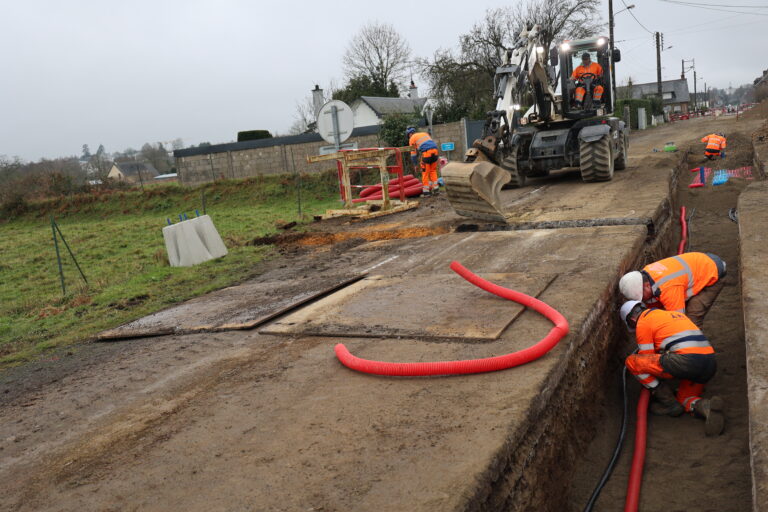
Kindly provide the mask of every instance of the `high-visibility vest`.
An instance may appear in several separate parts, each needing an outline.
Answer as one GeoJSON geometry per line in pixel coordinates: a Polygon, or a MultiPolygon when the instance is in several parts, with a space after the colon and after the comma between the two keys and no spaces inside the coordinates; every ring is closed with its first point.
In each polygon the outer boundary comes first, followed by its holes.
{"type": "Polygon", "coordinates": [[[575,68],[570,78],[574,80],[579,80],[583,74],[587,73],[591,73],[599,77],[603,75],[603,70],[601,65],[596,62],[592,62],[587,66],[580,65],[575,68]]]}
{"type": "Polygon", "coordinates": [[[665,352],[672,352],[682,354],[713,354],[714,350],[708,340],[693,322],[683,313],[662,310],[653,308],[643,311],[638,319],[636,327],[636,336],[639,354],[651,354],[665,352]]]}
{"type": "Polygon", "coordinates": [[[716,283],[719,275],[717,265],[714,260],[705,253],[697,252],[690,252],[657,261],[646,266],[641,270],[650,278],[653,296],[646,304],[652,306],[660,306],[669,311],[685,312],[685,302],[706,287],[716,283]]]}
{"type": "Polygon", "coordinates": [[[720,136],[716,134],[711,134],[704,137],[700,141],[707,144],[705,152],[712,153],[720,153],[720,151],[726,148],[726,138],[720,136]]]}
{"type": "Polygon", "coordinates": [[[421,132],[416,132],[410,136],[409,142],[409,146],[413,148],[411,151],[411,156],[416,156],[418,152],[424,152],[430,149],[438,149],[436,144],[427,133],[421,132]]]}

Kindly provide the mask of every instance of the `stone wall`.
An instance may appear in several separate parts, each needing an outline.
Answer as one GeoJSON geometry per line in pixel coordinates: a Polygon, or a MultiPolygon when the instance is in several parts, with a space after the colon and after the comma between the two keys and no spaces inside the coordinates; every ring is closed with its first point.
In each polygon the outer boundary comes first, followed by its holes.
{"type": "MultiPolygon", "coordinates": [[[[335,167],[332,163],[310,164],[306,163],[306,157],[319,154],[320,147],[329,145],[324,141],[319,141],[294,144],[284,144],[248,149],[237,149],[223,150],[212,145],[210,153],[185,156],[176,156],[176,162],[179,182],[185,185],[195,185],[225,179],[235,179],[270,174],[280,174],[298,172],[316,172],[335,167]]],[[[456,122],[433,126],[434,138],[438,146],[443,142],[454,142],[456,149],[450,155],[451,160],[460,159],[466,150],[463,122],[456,122]]],[[[377,134],[352,137],[345,143],[357,142],[359,148],[370,147],[378,147],[380,142],[377,134]]]]}

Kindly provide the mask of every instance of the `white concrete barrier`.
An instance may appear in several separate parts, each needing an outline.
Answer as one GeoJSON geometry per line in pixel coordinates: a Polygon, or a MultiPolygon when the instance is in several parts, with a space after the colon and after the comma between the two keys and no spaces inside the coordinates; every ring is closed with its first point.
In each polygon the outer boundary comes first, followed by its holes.
{"type": "Polygon", "coordinates": [[[203,216],[183,221],[163,228],[163,233],[169,260],[170,266],[191,266],[226,255],[228,252],[209,215],[203,216]]]}

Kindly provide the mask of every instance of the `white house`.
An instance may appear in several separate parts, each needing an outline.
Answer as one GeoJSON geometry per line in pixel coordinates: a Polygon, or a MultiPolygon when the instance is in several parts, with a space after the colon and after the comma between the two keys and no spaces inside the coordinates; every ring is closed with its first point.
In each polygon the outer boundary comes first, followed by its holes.
{"type": "Polygon", "coordinates": [[[382,123],[384,115],[397,113],[414,115],[414,117],[422,117],[422,110],[427,101],[427,98],[417,98],[413,99],[409,98],[382,97],[363,96],[353,102],[350,106],[353,112],[354,122],[354,127],[374,126],[382,123]]]}

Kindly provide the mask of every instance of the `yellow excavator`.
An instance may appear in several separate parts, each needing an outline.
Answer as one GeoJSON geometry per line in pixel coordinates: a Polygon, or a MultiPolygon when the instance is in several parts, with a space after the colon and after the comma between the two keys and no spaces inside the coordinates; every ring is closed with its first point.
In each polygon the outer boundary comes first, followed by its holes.
{"type": "Polygon", "coordinates": [[[624,170],[627,160],[629,127],[620,119],[612,116],[613,108],[611,62],[620,62],[620,50],[611,48],[606,37],[568,41],[552,49],[548,56],[541,40],[539,25],[519,33],[513,48],[507,51],[505,62],[496,72],[496,110],[488,113],[482,138],[475,141],[465,154],[463,162],[451,162],[442,169],[447,197],[458,214],[468,217],[495,222],[507,222],[501,204],[500,191],[506,184],[520,188],[528,177],[546,176],[552,170],[570,167],[579,167],[584,182],[612,180],[614,170],[624,170]],[[577,82],[571,79],[574,66],[585,52],[604,69],[603,75],[583,74],[577,82]],[[520,107],[527,91],[534,104],[522,115],[520,107]],[[602,103],[594,101],[592,92],[596,85],[603,85],[602,103]],[[585,89],[584,101],[578,104],[573,97],[577,86],[585,89]]]}

